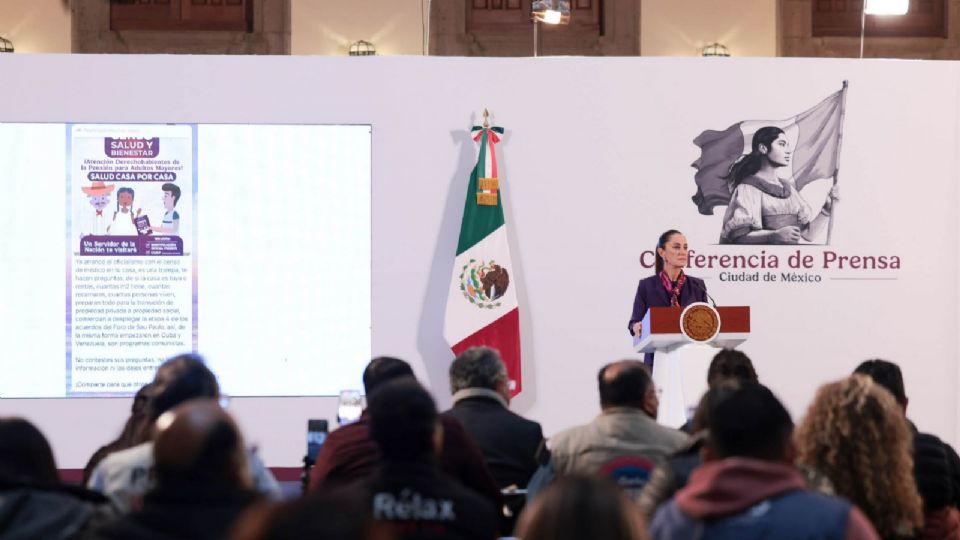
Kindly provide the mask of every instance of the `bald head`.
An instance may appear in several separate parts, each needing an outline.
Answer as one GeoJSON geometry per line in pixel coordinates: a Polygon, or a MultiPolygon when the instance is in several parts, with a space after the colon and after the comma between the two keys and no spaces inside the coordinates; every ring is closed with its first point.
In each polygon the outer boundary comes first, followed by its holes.
{"type": "Polygon", "coordinates": [[[622,360],[605,365],[598,373],[598,382],[601,405],[604,409],[612,407],[626,407],[643,408],[645,399],[653,387],[651,379],[646,367],[642,362],[635,360],[622,360]]]}
{"type": "Polygon", "coordinates": [[[239,488],[249,487],[250,483],[248,476],[242,437],[234,421],[213,399],[199,399],[183,403],[165,414],[157,421],[158,433],[154,448],[155,467],[158,484],[162,487],[192,484],[239,488]]]}

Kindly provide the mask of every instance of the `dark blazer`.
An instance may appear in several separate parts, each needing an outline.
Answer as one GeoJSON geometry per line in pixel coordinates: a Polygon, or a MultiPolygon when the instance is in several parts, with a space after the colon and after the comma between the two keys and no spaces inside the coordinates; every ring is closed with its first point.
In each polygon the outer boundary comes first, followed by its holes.
{"type": "Polygon", "coordinates": [[[509,410],[493,398],[478,396],[460,400],[443,415],[456,418],[480,448],[489,469],[501,489],[514,484],[523,489],[537,468],[536,454],[543,438],[542,429],[539,423],[525,419],[509,410]]]}
{"type": "MultiPolygon", "coordinates": [[[[641,280],[638,285],[634,301],[632,314],[628,326],[628,330],[633,336],[633,325],[642,320],[647,311],[651,307],[670,307],[670,295],[664,287],[658,275],[654,275],[641,280]]],[[[707,301],[706,285],[702,279],[686,275],[686,282],[680,292],[679,302],[682,307],[693,303],[707,301]]]]}

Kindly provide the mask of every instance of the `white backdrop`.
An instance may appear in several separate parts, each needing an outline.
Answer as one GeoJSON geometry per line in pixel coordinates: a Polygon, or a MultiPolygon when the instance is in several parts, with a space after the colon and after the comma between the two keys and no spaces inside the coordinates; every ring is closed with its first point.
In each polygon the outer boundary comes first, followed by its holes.
{"type": "MultiPolygon", "coordinates": [[[[508,131],[498,150],[521,314],[525,387],[513,408],[543,423],[547,435],[597,414],[596,369],[615,358],[632,357],[626,327],[637,279],[649,274],[637,261],[667,227],[684,230],[693,249],[705,253],[769,253],[785,259],[798,249],[819,259],[824,247],[733,247],[716,245],[723,209],[702,217],[688,198],[695,192],[691,163],[700,153],[690,141],[705,129],[721,130],[740,120],[788,118],[809,108],[850,80],[841,160],[840,189],[832,250],[843,255],[898,255],[902,268],[892,271],[814,269],[821,283],[721,283],[719,268],[689,270],[704,279],[719,304],[753,306],[753,336],[742,348],[754,359],[761,377],[799,418],[820,383],[846,375],[864,358],[881,357],[897,361],[904,368],[911,416],[920,427],[958,444],[958,248],[958,67],[957,63],[786,59],[539,58],[534,59],[122,56],[52,56],[2,55],[0,121],[371,124],[373,128],[372,353],[407,357],[443,407],[449,404],[445,370],[452,357],[440,333],[468,175],[476,156],[467,132],[485,106],[508,131]]],[[[2,400],[0,415],[21,414],[37,422],[53,443],[60,467],[81,467],[95,447],[114,437],[126,415],[128,400],[2,400]]],[[[231,407],[272,466],[296,466],[303,453],[306,418],[335,416],[332,398],[234,398],[231,407]]]]}

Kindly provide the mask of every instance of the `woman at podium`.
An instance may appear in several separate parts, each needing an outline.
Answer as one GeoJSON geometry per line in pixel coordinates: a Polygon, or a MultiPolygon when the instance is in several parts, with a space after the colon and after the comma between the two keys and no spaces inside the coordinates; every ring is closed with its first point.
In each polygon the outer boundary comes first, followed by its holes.
{"type": "MultiPolygon", "coordinates": [[[[688,247],[686,237],[679,231],[671,229],[660,235],[656,248],[654,275],[640,280],[635,296],[632,315],[628,325],[628,330],[639,339],[642,332],[642,320],[648,309],[654,307],[686,306],[696,302],[707,302],[707,296],[705,284],[703,280],[685,274],[683,270],[687,263],[688,247]]],[[[646,353],[644,361],[652,370],[653,353],[646,353]]]]}

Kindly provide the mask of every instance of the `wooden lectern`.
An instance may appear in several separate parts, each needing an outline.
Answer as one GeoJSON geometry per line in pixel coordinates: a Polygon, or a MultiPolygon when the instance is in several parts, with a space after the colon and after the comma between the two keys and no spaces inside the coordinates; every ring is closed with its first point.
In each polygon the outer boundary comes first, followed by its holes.
{"type": "Polygon", "coordinates": [[[706,377],[709,365],[718,348],[734,348],[746,340],[750,331],[750,308],[746,306],[715,307],[719,320],[719,329],[713,338],[703,341],[696,341],[681,330],[681,317],[686,307],[655,307],[648,310],[642,321],[643,328],[640,339],[634,338],[634,347],[637,352],[654,352],[653,380],[660,399],[658,421],[662,424],[677,428],[685,424],[691,416],[707,387],[706,377]]]}

